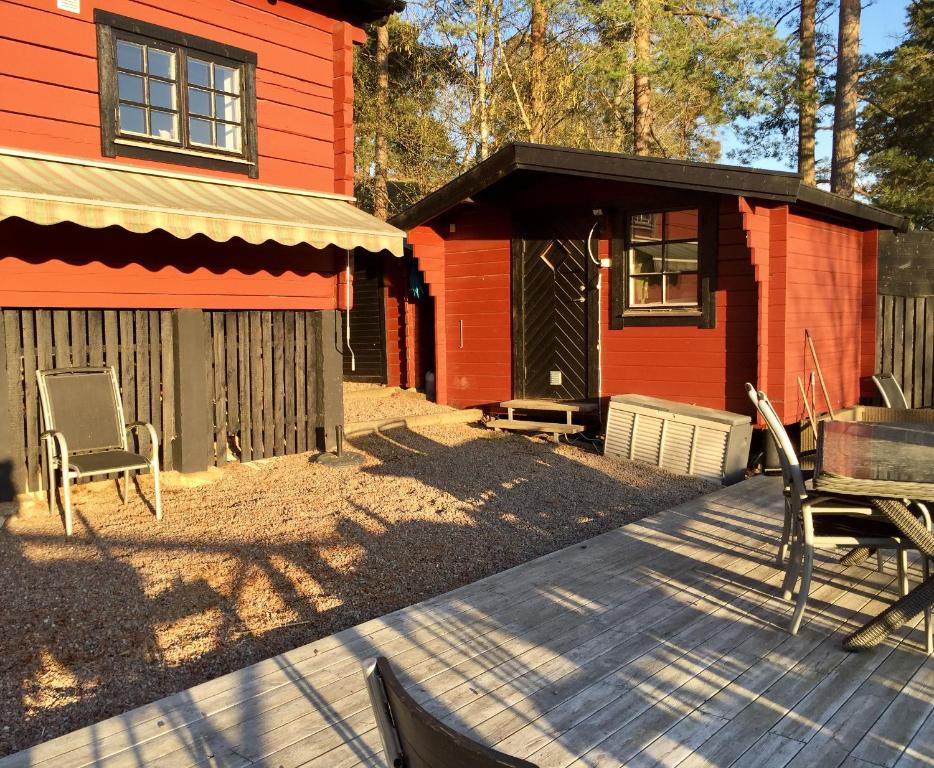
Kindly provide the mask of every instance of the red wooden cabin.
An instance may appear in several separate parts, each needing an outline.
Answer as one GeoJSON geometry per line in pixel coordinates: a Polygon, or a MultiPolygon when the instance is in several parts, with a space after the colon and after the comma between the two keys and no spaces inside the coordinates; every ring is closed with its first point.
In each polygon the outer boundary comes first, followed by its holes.
{"type": "Polygon", "coordinates": [[[512,398],[591,399],[631,392],[745,413],[753,410],[743,390],[745,381],[758,382],[789,424],[804,415],[796,377],[808,380],[813,367],[806,353],[805,329],[811,331],[835,409],[858,402],[862,378],[874,372],[877,233],[904,226],[901,217],[802,184],[797,174],[531,145],[510,145],[395,218],[392,223],[408,232],[408,243],[426,279],[434,307],[434,362],[438,402],[461,406],[489,405],[512,398]]]}
{"type": "Polygon", "coordinates": [[[341,422],[340,361],[346,269],[352,250],[402,252],[402,233],[353,207],[353,48],[365,39],[362,25],[399,9],[399,0],[216,0],[145,3],[134,0],[25,0],[0,4],[0,251],[0,371],[0,502],[40,484],[35,368],[111,364],[119,369],[128,418],[152,419],[163,434],[164,465],[190,471],[225,462],[231,454],[247,459],[334,445],[334,427],[341,422]]]}

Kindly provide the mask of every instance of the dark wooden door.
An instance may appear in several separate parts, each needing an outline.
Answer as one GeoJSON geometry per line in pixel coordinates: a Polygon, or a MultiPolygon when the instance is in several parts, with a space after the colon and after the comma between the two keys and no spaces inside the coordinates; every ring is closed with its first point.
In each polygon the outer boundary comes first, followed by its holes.
{"type": "Polygon", "coordinates": [[[585,399],[594,396],[597,330],[597,299],[596,290],[597,268],[588,255],[586,241],[593,219],[586,216],[559,216],[544,212],[516,218],[516,236],[513,241],[513,304],[514,392],[515,397],[566,400],[585,399]]]}
{"type": "Polygon", "coordinates": [[[353,307],[350,312],[350,346],[353,352],[353,367],[350,350],[345,349],[343,365],[345,380],[386,384],[385,312],[383,290],[382,265],[379,257],[357,253],[354,259],[353,294],[353,307]]]}

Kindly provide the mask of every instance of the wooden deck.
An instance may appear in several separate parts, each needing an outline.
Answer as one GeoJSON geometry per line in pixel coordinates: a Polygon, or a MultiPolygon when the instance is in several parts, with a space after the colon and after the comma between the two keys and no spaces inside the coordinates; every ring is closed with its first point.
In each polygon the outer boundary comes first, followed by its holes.
{"type": "Polygon", "coordinates": [[[2,760],[0,768],[98,766],[247,766],[344,768],[383,765],[360,671],[360,661],[377,653],[389,656],[417,697],[452,724],[487,743],[545,766],[808,766],[862,768],[934,765],[934,662],[923,655],[921,628],[906,628],[888,644],[870,653],[848,654],[840,648],[843,634],[894,598],[894,567],[890,561],[883,574],[862,566],[843,570],[830,559],[821,560],[803,630],[793,639],[784,630],[791,608],[777,595],[781,574],[774,564],[780,509],[777,481],[759,477],[398,612],[372,621],[2,760]]]}

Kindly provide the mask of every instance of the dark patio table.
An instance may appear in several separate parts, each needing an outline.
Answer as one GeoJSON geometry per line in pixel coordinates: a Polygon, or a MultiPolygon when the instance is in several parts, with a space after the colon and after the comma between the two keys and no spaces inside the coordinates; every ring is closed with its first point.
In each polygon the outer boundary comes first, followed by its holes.
{"type": "MultiPolygon", "coordinates": [[[[869,497],[871,505],[892,522],[925,557],[934,558],[934,537],[904,504],[903,499],[934,502],[934,423],[919,416],[918,421],[901,420],[897,423],[829,421],[820,423],[814,485],[817,490],[829,493],[869,497]]],[[[883,641],[885,637],[929,605],[934,604],[934,578],[932,576],[845,639],[843,646],[849,650],[871,648],[883,641]]]]}

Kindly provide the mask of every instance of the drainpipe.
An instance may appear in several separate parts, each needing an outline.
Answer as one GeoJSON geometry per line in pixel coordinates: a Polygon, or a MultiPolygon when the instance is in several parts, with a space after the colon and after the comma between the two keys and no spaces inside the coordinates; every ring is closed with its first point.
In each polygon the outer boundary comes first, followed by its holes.
{"type": "Polygon", "coordinates": [[[355,355],[351,343],[350,310],[352,298],[351,290],[352,270],[352,251],[347,248],[346,253],[345,280],[345,312],[346,316],[345,329],[345,345],[350,354],[351,364],[351,371],[355,372],[356,368],[355,361],[355,355]]]}
{"type": "Polygon", "coordinates": [[[604,212],[600,209],[596,209],[592,211],[596,220],[590,230],[587,240],[587,254],[597,268],[597,315],[598,319],[597,328],[597,390],[598,412],[602,418],[602,408],[600,408],[600,402],[602,395],[602,264],[600,258],[593,255],[591,246],[594,233],[598,228],[604,212]]]}

